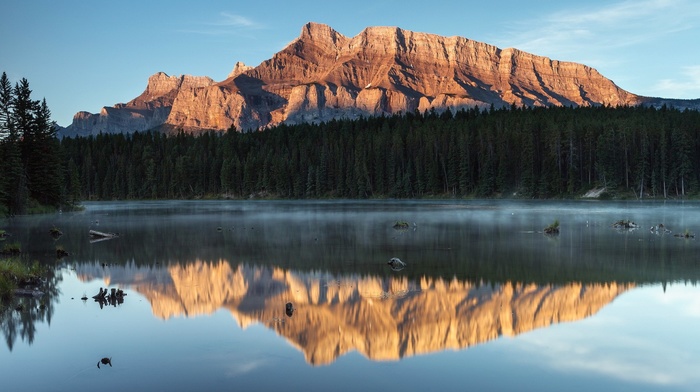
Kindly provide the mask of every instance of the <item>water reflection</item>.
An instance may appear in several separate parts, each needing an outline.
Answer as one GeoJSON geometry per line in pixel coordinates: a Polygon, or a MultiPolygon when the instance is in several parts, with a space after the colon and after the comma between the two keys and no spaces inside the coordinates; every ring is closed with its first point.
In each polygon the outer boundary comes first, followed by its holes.
{"type": "Polygon", "coordinates": [[[12,351],[17,340],[20,339],[29,345],[33,344],[36,336],[37,328],[37,324],[42,323],[50,324],[55,311],[60,292],[59,285],[62,279],[62,275],[54,268],[46,270],[46,276],[38,290],[43,294],[39,296],[17,296],[11,301],[7,303],[0,303],[0,327],[9,351],[12,351]]]}
{"type": "Polygon", "coordinates": [[[328,364],[350,351],[356,351],[373,360],[392,360],[449,349],[458,350],[504,336],[511,336],[558,323],[579,320],[592,315],[635,285],[614,283],[600,284],[571,283],[560,285],[542,285],[523,283],[490,284],[452,279],[425,277],[414,280],[402,275],[388,276],[349,274],[340,275],[319,271],[308,272],[245,264],[234,265],[224,259],[215,261],[197,261],[158,267],[144,267],[135,265],[103,267],[97,264],[79,266],[77,272],[82,280],[102,279],[107,283],[136,290],[148,299],[154,316],[163,319],[211,314],[220,309],[228,309],[242,328],[260,323],[275,331],[303,352],[307,362],[314,365],[328,364]]]}
{"type": "Polygon", "coordinates": [[[434,202],[330,203],[278,202],[198,202],[98,203],[81,213],[23,218],[17,225],[8,227],[31,255],[47,262],[55,262],[56,247],[60,246],[72,255],[66,260],[80,263],[98,261],[106,264],[132,262],[144,266],[192,260],[228,260],[273,266],[302,271],[324,270],[339,275],[357,272],[389,275],[391,270],[379,266],[396,256],[411,266],[401,271],[414,280],[427,276],[474,281],[506,282],[515,281],[563,284],[573,281],[589,283],[611,282],[657,283],[700,279],[700,270],[696,268],[696,256],[700,243],[691,239],[681,239],[645,229],[662,223],[674,233],[695,232],[700,225],[697,205],[646,203],[558,203],[434,202]],[[101,232],[121,232],[119,237],[96,243],[89,242],[89,231],[98,220],[101,232]],[[621,217],[632,217],[644,229],[619,232],[611,225],[621,217]],[[57,241],[36,243],[29,239],[48,237],[47,229],[53,226],[59,227],[64,234],[57,241]],[[540,232],[556,217],[562,225],[558,237],[543,236],[540,232]],[[397,217],[417,224],[408,230],[394,230],[397,217]]]}
{"type": "MultiPolygon", "coordinates": [[[[697,258],[700,243],[690,238],[676,238],[672,234],[700,228],[699,205],[558,203],[518,204],[488,202],[272,203],[194,202],[98,203],[79,213],[16,218],[6,226],[28,257],[50,266],[74,270],[89,289],[88,299],[101,287],[122,289],[135,295],[124,301],[85,303],[87,310],[62,304],[58,318],[68,313],[69,325],[80,317],[116,323],[150,320],[149,312],[158,319],[169,320],[167,328],[148,329],[148,338],[124,332],[120,337],[145,341],[173,329],[180,331],[206,318],[178,323],[172,320],[229,311],[250,341],[258,328],[274,332],[300,351],[309,365],[327,365],[354,351],[374,361],[394,361],[410,368],[412,361],[396,361],[421,354],[458,350],[469,356],[480,349],[463,350],[480,343],[539,329],[539,333],[558,323],[580,320],[597,313],[622,293],[640,285],[700,280],[697,258]],[[633,218],[643,229],[617,231],[611,224],[620,218],[633,218]],[[121,234],[106,241],[92,242],[89,233],[98,220],[100,232],[121,234]],[[561,233],[553,238],[540,233],[555,217],[561,222],[561,233]],[[411,222],[409,229],[394,229],[397,218],[411,222]],[[46,233],[54,226],[64,234],[55,239],[46,233]],[[70,254],[57,261],[56,252],[59,246],[70,254]],[[406,264],[402,266],[387,265],[394,257],[406,264]]],[[[38,301],[28,303],[24,313],[8,310],[2,312],[2,330],[10,350],[21,340],[32,346],[40,323],[50,324],[57,302],[60,273],[50,279],[42,310],[38,301]]],[[[187,358],[198,349],[174,339],[153,347],[166,352],[176,345],[187,358]]],[[[55,333],[60,327],[43,329],[55,340],[30,350],[39,358],[64,336],[55,333]]],[[[218,343],[239,333],[224,323],[218,324],[224,330],[212,338],[218,343]]],[[[114,349],[88,355],[91,370],[97,358],[113,355],[114,349]]],[[[198,372],[218,366],[219,361],[204,362],[198,372]]],[[[83,287],[77,292],[62,296],[80,298],[83,287]]],[[[129,353],[130,342],[115,359],[129,353]]],[[[254,349],[239,351],[245,360],[254,349]]],[[[100,337],[83,345],[100,345],[100,337]]]]}

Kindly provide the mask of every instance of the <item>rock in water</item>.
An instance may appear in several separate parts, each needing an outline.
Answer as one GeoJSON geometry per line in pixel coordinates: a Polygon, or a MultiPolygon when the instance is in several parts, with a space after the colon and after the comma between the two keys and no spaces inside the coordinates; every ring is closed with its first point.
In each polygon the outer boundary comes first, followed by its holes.
{"type": "Polygon", "coordinates": [[[399,271],[405,268],[406,264],[398,258],[395,257],[390,259],[390,261],[386,264],[390,265],[391,269],[395,271],[399,271]]]}

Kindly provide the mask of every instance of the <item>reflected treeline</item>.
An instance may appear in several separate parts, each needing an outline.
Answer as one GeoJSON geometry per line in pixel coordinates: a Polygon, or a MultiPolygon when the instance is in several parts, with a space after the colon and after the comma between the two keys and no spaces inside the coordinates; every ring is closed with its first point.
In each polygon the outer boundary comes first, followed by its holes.
{"type": "Polygon", "coordinates": [[[300,349],[308,362],[315,365],[328,364],[347,352],[357,351],[374,360],[395,360],[413,355],[451,349],[461,349],[506,335],[510,336],[562,322],[580,320],[595,313],[634,285],[613,283],[546,285],[527,283],[492,284],[437,277],[411,278],[405,275],[337,274],[327,272],[289,270],[277,267],[230,263],[226,260],[199,261],[147,267],[131,263],[125,266],[104,267],[97,263],[78,265],[79,278],[86,280],[99,279],[140,292],[150,301],[154,316],[164,319],[180,316],[193,316],[212,313],[220,309],[228,309],[243,328],[256,323],[263,323],[300,349]]]}
{"type": "MultiPolygon", "coordinates": [[[[367,203],[326,204],[231,202],[159,202],[169,207],[161,211],[139,207],[149,203],[119,203],[83,212],[24,217],[7,220],[5,228],[22,247],[23,257],[50,265],[72,265],[84,279],[99,278],[120,287],[130,286],[150,299],[154,315],[161,318],[206,314],[226,307],[243,326],[253,322],[265,322],[304,351],[310,363],[326,363],[351,349],[373,358],[399,358],[421,352],[466,347],[505,334],[514,334],[558,322],[586,317],[635,284],[700,280],[697,258],[698,242],[643,231],[620,233],[600,222],[590,224],[573,212],[560,218],[561,234],[551,238],[537,232],[552,221],[546,204],[539,211],[526,207],[428,203],[367,203]],[[119,233],[119,237],[91,244],[89,229],[119,233]],[[405,268],[394,272],[386,263],[396,256],[406,263],[405,268]],[[393,225],[399,218],[411,222],[411,230],[394,230],[393,225]],[[70,254],[59,261],[55,255],[59,246],[70,254]],[[64,234],[56,239],[48,232],[54,226],[64,234]],[[286,303],[293,303],[293,317],[286,315],[286,303]]],[[[35,335],[34,321],[51,320],[58,276],[49,278],[45,308],[27,305],[24,313],[13,310],[3,311],[3,330],[10,349],[19,336],[31,343],[35,335]]],[[[682,210],[654,215],[653,224],[678,218],[674,215],[691,216],[682,210]]],[[[625,213],[627,209],[619,208],[605,214],[625,213]]]]}
{"type": "Polygon", "coordinates": [[[9,233],[11,241],[19,243],[21,251],[20,259],[29,264],[37,260],[41,264],[43,273],[41,277],[42,284],[37,289],[44,294],[35,297],[29,296],[16,296],[8,303],[0,305],[0,329],[11,352],[17,339],[21,339],[31,345],[36,338],[37,324],[46,322],[50,325],[60,293],[59,285],[62,280],[60,269],[63,263],[57,256],[57,248],[62,243],[60,235],[52,234],[51,230],[56,224],[65,218],[61,214],[45,214],[0,220],[0,227],[9,233]]]}
{"type": "Polygon", "coordinates": [[[364,272],[389,275],[383,267],[391,257],[399,256],[409,266],[402,272],[413,280],[426,276],[438,278],[500,282],[518,281],[541,284],[574,282],[596,283],[605,282],[658,283],[700,280],[700,269],[696,268],[696,248],[685,241],[670,237],[663,239],[643,231],[634,235],[622,235],[607,227],[574,232],[564,229],[558,237],[552,238],[536,233],[523,234],[504,227],[486,227],[451,225],[424,225],[415,231],[397,232],[386,222],[353,223],[339,222],[301,226],[278,222],[249,222],[227,225],[214,221],[168,227],[168,223],[127,228],[122,228],[120,237],[91,245],[84,235],[61,239],[65,248],[79,260],[92,260],[120,264],[133,261],[140,267],[198,259],[211,260],[225,259],[304,271],[321,270],[336,274],[364,272]]]}
{"type": "MultiPolygon", "coordinates": [[[[609,226],[618,216],[611,212],[607,224],[591,224],[575,215],[561,217],[561,234],[555,238],[536,233],[552,221],[546,203],[540,212],[506,205],[426,204],[344,204],[331,208],[323,204],[232,202],[206,203],[161,202],[172,207],[157,211],[127,206],[143,206],[138,203],[119,203],[116,210],[95,208],[90,211],[23,218],[16,226],[11,222],[7,229],[31,257],[50,262],[55,259],[58,245],[68,252],[67,262],[97,261],[110,264],[134,263],[144,267],[169,263],[185,263],[189,260],[231,260],[235,263],[261,264],[300,271],[323,271],[334,274],[368,273],[389,276],[391,272],[381,267],[392,257],[398,257],[409,266],[401,272],[413,280],[424,276],[471,281],[549,283],[564,284],[570,282],[599,283],[604,282],[659,283],[679,281],[700,282],[700,269],[696,268],[697,241],[652,234],[647,229],[623,235],[609,226]],[[91,228],[106,232],[120,233],[120,237],[96,243],[90,243],[88,232],[91,228]],[[48,236],[48,231],[53,225],[65,233],[55,241],[34,241],[48,236]],[[397,219],[410,217],[411,230],[399,231],[392,228],[397,219]]],[[[650,224],[659,224],[659,218],[653,218],[650,224]]],[[[675,219],[670,211],[666,219],[675,219]]],[[[673,229],[684,230],[684,225],[673,229]]]]}
{"type": "Polygon", "coordinates": [[[0,327],[9,350],[12,351],[15,343],[18,337],[30,345],[35,341],[37,329],[36,324],[45,322],[50,325],[60,293],[59,284],[62,280],[62,275],[58,273],[57,268],[48,268],[46,274],[39,289],[43,294],[37,297],[31,296],[16,296],[8,303],[0,306],[0,327]]]}

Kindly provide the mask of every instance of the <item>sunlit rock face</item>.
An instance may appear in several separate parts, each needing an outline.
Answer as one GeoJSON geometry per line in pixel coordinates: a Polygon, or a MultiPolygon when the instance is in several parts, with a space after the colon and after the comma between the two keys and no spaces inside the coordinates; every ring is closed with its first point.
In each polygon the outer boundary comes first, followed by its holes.
{"type": "Polygon", "coordinates": [[[198,77],[186,75],[174,76],[169,76],[164,73],[160,72],[150,76],[145,91],[139,96],[125,104],[121,103],[111,106],[103,107],[100,113],[94,114],[86,112],[79,112],[74,116],[72,124],[61,130],[61,136],[81,136],[96,135],[100,133],[132,133],[136,131],[143,131],[160,126],[166,121],[169,115],[174,101],[180,91],[199,88],[214,84],[213,80],[207,77],[198,77]]]}
{"type": "Polygon", "coordinates": [[[393,27],[370,27],[351,39],[325,25],[310,23],[303,27],[300,36],[281,51],[255,68],[231,74],[236,76],[177,101],[167,121],[171,126],[185,128],[234,126],[239,129],[269,126],[280,122],[293,123],[325,121],[336,118],[351,118],[363,115],[376,115],[450,108],[455,109],[494,105],[498,107],[512,104],[532,106],[562,105],[637,104],[638,97],[623,90],[591,68],[580,64],[555,61],[513,49],[502,49],[460,37],[448,37],[408,31],[393,27]],[[206,116],[210,108],[227,118],[206,116]],[[228,115],[218,106],[221,101],[229,110],[228,115]],[[196,108],[197,115],[187,116],[185,112],[193,114],[192,107],[196,108]],[[210,98],[213,93],[217,96],[216,102],[210,98]]]}
{"type": "Polygon", "coordinates": [[[338,276],[320,272],[299,273],[278,268],[256,267],[241,265],[234,267],[224,260],[214,262],[198,261],[184,265],[176,264],[160,268],[112,267],[108,270],[83,266],[80,274],[83,279],[104,278],[107,284],[126,286],[141,293],[150,301],[154,316],[164,319],[210,314],[221,309],[228,309],[242,327],[258,323],[266,324],[301,350],[309,363],[316,365],[328,364],[349,351],[357,351],[374,360],[396,360],[404,357],[450,349],[457,350],[504,336],[511,336],[561,322],[576,321],[592,315],[632,286],[625,284],[589,284],[571,283],[559,286],[544,286],[517,283],[492,285],[424,277],[416,282],[396,274],[385,277],[352,275],[338,276]],[[285,305],[290,301],[295,309],[292,318],[285,315],[285,305]]]}
{"type": "Polygon", "coordinates": [[[553,60],[511,48],[505,49],[460,37],[448,37],[409,31],[394,27],[369,27],[353,38],[347,37],[323,24],[309,23],[303,27],[298,38],[255,68],[237,63],[227,79],[216,84],[210,78],[185,76],[171,77],[161,73],[152,76],[144,93],[129,103],[106,107],[101,114],[78,113],[65,133],[128,132],[156,127],[164,131],[181,129],[194,132],[211,129],[224,130],[233,127],[240,131],[259,129],[282,123],[290,124],[419,111],[481,107],[570,105],[574,106],[647,104],[657,106],[664,104],[684,108],[700,108],[700,100],[669,100],[641,97],[621,89],[594,69],[581,64],[553,60]]]}

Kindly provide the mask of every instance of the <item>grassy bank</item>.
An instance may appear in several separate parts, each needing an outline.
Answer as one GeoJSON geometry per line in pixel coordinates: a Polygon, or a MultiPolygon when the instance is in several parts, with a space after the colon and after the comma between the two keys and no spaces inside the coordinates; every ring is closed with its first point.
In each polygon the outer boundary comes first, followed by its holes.
{"type": "Polygon", "coordinates": [[[11,257],[9,258],[0,258],[0,302],[5,303],[9,302],[14,296],[15,290],[22,287],[32,286],[36,285],[40,282],[41,272],[41,267],[37,261],[30,265],[17,258],[11,257]]]}

